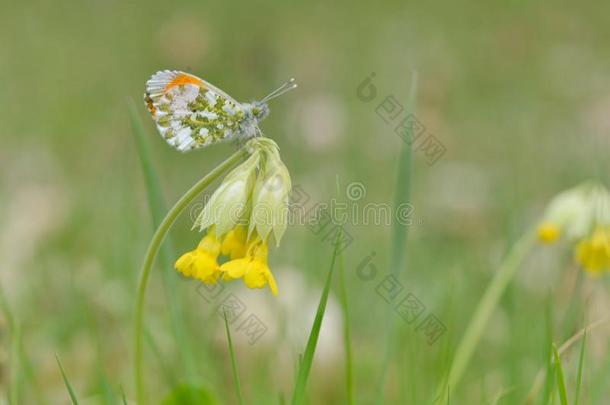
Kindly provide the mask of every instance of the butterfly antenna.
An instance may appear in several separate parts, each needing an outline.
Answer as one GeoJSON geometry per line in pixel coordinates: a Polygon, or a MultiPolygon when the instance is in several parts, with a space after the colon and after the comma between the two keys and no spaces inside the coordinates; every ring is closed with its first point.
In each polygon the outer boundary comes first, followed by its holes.
{"type": "Polygon", "coordinates": [[[262,99],[261,102],[265,103],[272,99],[280,96],[298,87],[297,83],[296,83],[294,78],[291,78],[291,79],[273,91],[262,99]]]}

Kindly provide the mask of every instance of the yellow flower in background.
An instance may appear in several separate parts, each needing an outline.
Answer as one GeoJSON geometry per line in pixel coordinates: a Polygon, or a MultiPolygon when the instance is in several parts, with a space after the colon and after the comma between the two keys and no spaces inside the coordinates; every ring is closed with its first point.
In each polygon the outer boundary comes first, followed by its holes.
{"type": "Polygon", "coordinates": [[[560,235],[560,231],[558,226],[550,222],[545,222],[540,224],[538,228],[538,236],[541,241],[545,243],[553,243],[559,239],[560,235]]]}
{"type": "Polygon", "coordinates": [[[537,230],[538,238],[545,243],[553,243],[557,241],[563,236],[574,245],[576,261],[587,271],[591,274],[600,274],[603,270],[610,271],[610,191],[601,184],[593,183],[586,183],[561,193],[550,202],[543,219],[537,230]]]}
{"type": "Polygon", "coordinates": [[[195,250],[185,253],[176,261],[175,266],[180,273],[187,277],[194,277],[206,283],[211,284],[216,283],[220,274],[220,269],[217,261],[220,251],[220,243],[216,237],[212,228],[201,241],[195,250]]]}
{"type": "Polygon", "coordinates": [[[207,229],[207,233],[197,249],[183,255],[176,263],[176,269],[187,277],[194,277],[206,283],[214,284],[221,276],[226,281],[243,278],[245,285],[250,288],[263,288],[268,285],[275,296],[278,292],[277,285],[267,263],[269,242],[272,237],[278,247],[287,226],[288,207],[291,184],[289,172],[280,158],[278,144],[267,138],[259,137],[249,140],[246,147],[250,155],[245,161],[230,172],[213,194],[196,220],[193,228],[198,228],[202,231],[207,229]],[[222,255],[230,260],[219,267],[217,258],[222,255]]]}
{"type": "Polygon", "coordinates": [[[243,278],[245,285],[249,288],[263,288],[268,284],[273,294],[278,296],[278,290],[277,285],[267,263],[268,253],[268,244],[256,235],[249,243],[245,257],[229,261],[220,266],[220,270],[223,274],[223,279],[228,281],[243,278]]]}
{"type": "Polygon", "coordinates": [[[604,270],[610,271],[610,227],[600,227],[594,231],[590,238],[583,240],[578,243],[576,250],[576,257],[579,263],[588,271],[593,274],[599,273],[604,270]]]}

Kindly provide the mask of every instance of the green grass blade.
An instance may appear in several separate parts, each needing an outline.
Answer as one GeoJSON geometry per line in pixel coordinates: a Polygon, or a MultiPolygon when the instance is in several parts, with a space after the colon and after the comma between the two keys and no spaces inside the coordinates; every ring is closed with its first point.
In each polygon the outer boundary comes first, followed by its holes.
{"type": "Polygon", "coordinates": [[[80,403],[79,402],[66,374],[58,354],[56,354],[56,359],[62,375],[63,380],[69,393],[71,400],[74,405],[78,405],[80,403]]]}
{"type": "Polygon", "coordinates": [[[352,356],[351,341],[350,324],[349,307],[347,291],[345,281],[344,258],[342,252],[339,252],[338,257],[339,279],[340,283],[339,284],[341,305],[344,318],[344,325],[343,329],[345,353],[345,373],[346,385],[347,405],[354,405],[353,394],[352,356]]]}
{"type": "Polygon", "coordinates": [[[121,391],[121,396],[123,405],[128,405],[128,404],[124,390],[122,386],[120,387],[121,391]]]}
{"type": "MultiPolygon", "coordinates": [[[[466,328],[462,338],[456,350],[451,366],[447,383],[452,390],[455,391],[463,374],[467,367],[478,344],[488,322],[499,302],[507,286],[508,286],[520,265],[527,255],[536,241],[534,232],[529,231],[519,240],[515,244],[508,255],[500,265],[493,278],[480,300],[466,328]]],[[[441,385],[437,391],[437,398],[440,393],[445,391],[445,387],[441,385]]]]}
{"type": "Polygon", "coordinates": [[[556,346],[553,342],[552,349],[553,347],[553,353],[555,361],[555,366],[558,389],[560,400],[561,405],[568,405],[566,386],[565,381],[561,360],[556,346]]]}
{"type": "MultiPolygon", "coordinates": [[[[341,307],[344,319],[343,330],[345,357],[345,362],[346,398],[348,405],[353,405],[354,401],[353,396],[353,375],[352,366],[353,368],[352,355],[351,340],[349,303],[346,283],[345,280],[345,275],[343,250],[339,250],[337,259],[339,274],[339,284],[341,307]]],[[[336,179],[337,193],[337,200],[341,195],[338,175],[336,179]]]]}
{"type": "MultiPolygon", "coordinates": [[[[403,204],[411,203],[410,195],[412,179],[412,147],[410,142],[402,142],[396,175],[396,180],[394,200],[394,210],[403,204]]],[[[391,258],[391,270],[396,277],[406,268],[406,248],[409,226],[407,223],[401,224],[396,221],[392,221],[391,258]]],[[[416,115],[416,101],[418,77],[416,71],[413,71],[411,77],[411,85],[405,109],[406,114],[416,115]]]]}
{"type": "Polygon", "coordinates": [[[339,244],[341,240],[344,228],[340,227],[336,239],[330,267],[327,278],[319,303],[315,317],[303,357],[299,363],[299,368],[296,382],[291,403],[297,405],[304,403],[305,397],[305,391],[309,374],[311,367],[325,311],[338,252],[339,244]]]}
{"type": "Polygon", "coordinates": [[[0,284],[0,307],[5,317],[10,332],[11,340],[11,384],[9,388],[9,393],[12,403],[18,403],[18,394],[23,382],[27,380],[28,386],[28,391],[32,393],[38,404],[44,405],[48,403],[41,393],[40,385],[35,377],[32,365],[26,352],[21,337],[21,330],[17,322],[4,293],[2,286],[0,284]]]}
{"type": "Polygon", "coordinates": [[[545,315],[546,319],[546,346],[545,344],[546,352],[546,376],[543,400],[542,404],[547,405],[551,399],[551,395],[553,391],[553,384],[554,380],[553,376],[555,372],[554,368],[555,364],[553,361],[553,352],[552,348],[553,346],[552,337],[553,333],[552,318],[552,310],[550,302],[550,295],[547,299],[545,315]]]}
{"type": "MultiPolygon", "coordinates": [[[[162,276],[167,298],[168,308],[172,329],[181,361],[189,380],[193,381],[197,380],[197,373],[192,348],[187,336],[181,303],[177,289],[177,278],[173,271],[173,259],[176,255],[169,234],[160,251],[160,260],[163,267],[162,276]]],[[[133,132],[146,186],[148,203],[150,208],[154,229],[158,228],[167,211],[167,207],[153,162],[145,131],[133,101],[129,109],[133,132]]]]}
{"type": "Polygon", "coordinates": [[[239,404],[243,405],[244,403],[241,390],[241,386],[237,367],[237,363],[233,345],[230,331],[227,320],[226,313],[224,313],[224,318],[225,326],[227,337],[228,345],[231,359],[232,367],[232,371],[236,389],[236,396],[237,394],[239,404]]]}
{"type": "MultiPolygon", "coordinates": [[[[562,344],[558,350],[561,355],[574,344],[585,337],[585,333],[587,334],[599,327],[608,323],[610,320],[609,318],[603,318],[589,324],[580,330],[562,344]]],[[[545,366],[539,370],[529,391],[524,401],[529,404],[533,404],[542,386],[545,381],[547,364],[546,357],[545,358],[545,366]]],[[[597,386],[597,380],[592,385],[593,387],[597,386]]],[[[591,403],[596,403],[598,402],[592,399],[591,403]]],[[[584,350],[581,346],[581,351],[584,350]]],[[[581,353],[584,356],[584,352],[581,353]]]]}
{"type": "MultiPolygon", "coordinates": [[[[411,202],[410,197],[412,170],[412,147],[410,142],[402,142],[396,174],[396,180],[394,200],[394,209],[396,210],[402,204],[407,204],[411,202]]],[[[398,277],[406,266],[406,248],[409,226],[406,224],[399,224],[398,221],[392,221],[391,252],[391,257],[390,266],[392,274],[398,277]]],[[[394,338],[395,321],[392,315],[391,306],[388,306],[388,310],[386,315],[387,329],[385,348],[378,387],[377,401],[378,405],[383,403],[384,391],[385,383],[390,362],[395,347],[394,338]]],[[[417,81],[417,72],[413,71],[411,75],[411,85],[405,109],[406,114],[410,114],[415,115],[416,109],[417,81]]]]}
{"type": "Polygon", "coordinates": [[[101,395],[103,403],[107,405],[113,405],[116,403],[116,399],[111,387],[106,373],[101,370],[99,372],[98,383],[99,391],[101,395]]]}
{"type": "Polygon", "coordinates": [[[11,343],[10,362],[11,366],[10,373],[10,378],[9,395],[11,404],[20,404],[20,394],[22,383],[22,374],[21,365],[19,359],[19,354],[21,350],[21,328],[16,324],[11,330],[11,343]]]}
{"type": "Polygon", "coordinates": [[[19,404],[19,394],[21,383],[21,371],[22,365],[20,361],[19,354],[21,351],[21,335],[20,328],[15,319],[11,309],[5,296],[2,288],[0,286],[0,306],[1,308],[9,328],[11,344],[10,357],[9,394],[9,399],[11,404],[19,404]]]}
{"type": "Polygon", "coordinates": [[[146,189],[148,201],[150,207],[153,220],[153,224],[156,228],[163,218],[167,208],[165,205],[163,196],[156,171],[152,160],[150,148],[144,128],[136,107],[132,102],[129,109],[132,128],[138,154],[142,168],[146,189]]]}
{"type": "Polygon", "coordinates": [[[585,346],[587,334],[587,328],[585,328],[580,350],[578,367],[577,378],[576,386],[575,391],[574,405],[579,405],[579,400],[582,381],[583,370],[584,362],[585,346]]]}

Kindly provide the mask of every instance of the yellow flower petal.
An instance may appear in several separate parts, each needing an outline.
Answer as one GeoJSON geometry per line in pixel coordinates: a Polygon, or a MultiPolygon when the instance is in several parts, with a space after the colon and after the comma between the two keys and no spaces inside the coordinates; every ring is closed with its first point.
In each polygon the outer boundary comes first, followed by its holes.
{"type": "Polygon", "coordinates": [[[247,271],[251,264],[251,260],[246,258],[242,258],[229,261],[220,266],[220,270],[223,274],[223,279],[228,281],[237,279],[243,277],[247,271]]]}
{"type": "Polygon", "coordinates": [[[194,277],[207,283],[215,283],[219,274],[219,267],[217,263],[217,258],[220,251],[220,243],[215,236],[213,227],[202,239],[195,250],[183,254],[175,263],[175,268],[186,277],[194,277]]]}
{"type": "Polygon", "coordinates": [[[192,265],[194,260],[194,256],[193,252],[187,252],[180,257],[175,263],[175,267],[177,271],[178,271],[185,276],[189,277],[193,276],[193,267],[192,265]]]}
{"type": "Polygon", "coordinates": [[[236,259],[244,257],[246,254],[247,245],[246,244],[247,238],[247,234],[246,230],[243,226],[239,226],[228,232],[222,242],[221,249],[222,254],[228,256],[232,259],[236,259]]]}
{"type": "Polygon", "coordinates": [[[248,254],[254,258],[266,263],[268,256],[268,246],[266,242],[261,241],[257,235],[249,245],[248,254]]]}
{"type": "Polygon", "coordinates": [[[213,257],[206,252],[198,250],[193,265],[195,272],[194,276],[198,279],[206,283],[211,284],[215,284],[217,280],[220,273],[220,270],[215,257],[213,257]]]}
{"type": "Polygon", "coordinates": [[[279,294],[277,285],[274,277],[270,270],[269,270],[266,275],[270,288],[274,296],[276,296],[279,294]]]}
{"type": "Polygon", "coordinates": [[[248,272],[244,276],[244,282],[248,288],[263,288],[267,283],[267,279],[265,276],[265,272],[269,272],[268,268],[267,268],[265,263],[255,260],[252,265],[248,272]]]}
{"type": "Polygon", "coordinates": [[[211,227],[208,231],[206,235],[202,239],[196,249],[204,251],[213,257],[217,257],[220,253],[220,243],[215,234],[214,227],[211,227]]]}
{"type": "Polygon", "coordinates": [[[228,281],[237,279],[243,277],[244,284],[249,288],[264,288],[268,283],[273,294],[277,296],[278,292],[277,285],[267,263],[268,247],[266,243],[261,241],[259,237],[254,237],[247,246],[246,253],[246,257],[229,261],[220,266],[220,270],[223,275],[223,279],[228,281]]]}

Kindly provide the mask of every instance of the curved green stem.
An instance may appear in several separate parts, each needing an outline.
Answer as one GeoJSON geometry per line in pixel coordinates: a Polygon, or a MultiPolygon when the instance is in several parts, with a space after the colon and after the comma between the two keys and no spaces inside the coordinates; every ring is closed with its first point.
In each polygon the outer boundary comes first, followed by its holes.
{"type": "Polygon", "coordinates": [[[508,255],[501,264],[495,275],[478,304],[474,313],[456,350],[446,383],[442,385],[436,395],[442,398],[447,389],[454,391],[462,376],[483,333],[485,328],[503,293],[535,242],[535,233],[529,230],[513,247],[508,255]]]}
{"type": "Polygon", "coordinates": [[[134,325],[135,380],[137,404],[144,404],[144,393],[143,386],[142,365],[143,349],[142,345],[143,313],[146,289],[150,273],[156,257],[162,243],[169,230],[178,217],[191,202],[206,188],[214,181],[224,174],[246,156],[247,152],[243,149],[241,149],[228,158],[195,184],[182,196],[170,210],[160,224],[152,238],[147,250],[142,267],[138,286],[134,325]]]}

